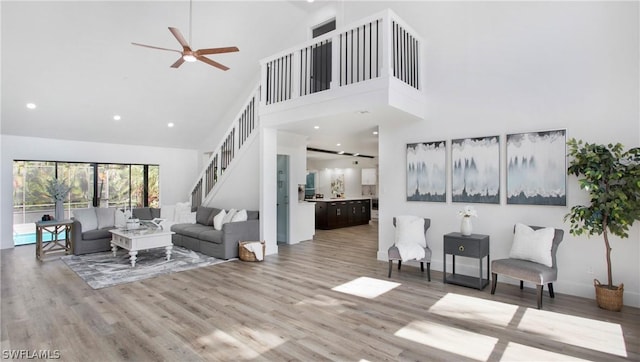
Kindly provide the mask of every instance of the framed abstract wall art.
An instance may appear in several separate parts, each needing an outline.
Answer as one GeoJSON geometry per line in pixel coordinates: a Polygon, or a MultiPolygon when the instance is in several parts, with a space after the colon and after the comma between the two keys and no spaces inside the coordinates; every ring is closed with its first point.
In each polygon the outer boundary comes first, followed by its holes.
{"type": "Polygon", "coordinates": [[[431,142],[407,144],[406,153],[407,201],[421,201],[446,202],[446,141],[439,141],[437,142],[431,142]]]}
{"type": "Polygon", "coordinates": [[[451,158],[452,166],[452,202],[487,203],[500,204],[500,143],[499,136],[489,136],[487,137],[456,139],[451,141],[452,154],[451,158]]]}
{"type": "Polygon", "coordinates": [[[507,134],[507,204],[548,205],[566,206],[566,130],[554,130],[550,131],[507,134]]]}

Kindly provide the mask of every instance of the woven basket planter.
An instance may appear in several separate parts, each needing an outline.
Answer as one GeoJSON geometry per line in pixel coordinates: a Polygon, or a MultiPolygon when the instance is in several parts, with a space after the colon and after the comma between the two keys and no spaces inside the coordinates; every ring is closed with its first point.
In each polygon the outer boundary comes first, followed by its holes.
{"type": "Polygon", "coordinates": [[[613,286],[617,289],[609,289],[608,285],[604,285],[600,283],[597,279],[594,279],[594,283],[596,294],[596,299],[597,303],[600,308],[608,310],[617,312],[622,310],[623,304],[623,298],[624,284],[620,284],[620,286],[613,286]]]}
{"type": "MultiPolygon", "coordinates": [[[[255,241],[240,241],[238,246],[239,258],[240,260],[253,262],[258,261],[254,253],[248,250],[244,247],[244,244],[257,242],[255,241]]],[[[260,241],[260,242],[262,246],[262,252],[264,258],[265,252],[265,241],[260,241]]]]}

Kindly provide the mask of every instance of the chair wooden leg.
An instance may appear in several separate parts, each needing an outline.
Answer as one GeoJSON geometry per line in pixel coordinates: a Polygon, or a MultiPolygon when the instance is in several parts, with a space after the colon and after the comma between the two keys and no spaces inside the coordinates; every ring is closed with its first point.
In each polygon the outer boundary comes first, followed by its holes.
{"type": "Polygon", "coordinates": [[[523,282],[524,281],[520,280],[520,288],[522,291],[523,287],[523,282]]]}
{"type": "Polygon", "coordinates": [[[491,294],[495,294],[495,292],[497,284],[497,275],[496,273],[492,273],[492,279],[491,294]]]}
{"type": "Polygon", "coordinates": [[[389,260],[388,277],[389,278],[391,277],[392,269],[393,261],[391,260],[389,260]]]}
{"type": "Polygon", "coordinates": [[[398,270],[402,269],[401,268],[401,265],[402,261],[400,260],[398,260],[398,270]]]}
{"type": "Polygon", "coordinates": [[[421,272],[424,272],[424,262],[420,262],[421,270],[421,272]]]}
{"type": "Polygon", "coordinates": [[[430,262],[427,262],[427,275],[429,283],[431,281],[430,266],[430,262]]]}
{"type": "Polygon", "coordinates": [[[542,307],[542,299],[543,289],[543,285],[537,285],[537,305],[538,309],[541,309],[542,307]]]}
{"type": "Polygon", "coordinates": [[[552,283],[548,283],[549,293],[550,297],[553,298],[555,297],[553,288],[553,284],[552,283]]]}

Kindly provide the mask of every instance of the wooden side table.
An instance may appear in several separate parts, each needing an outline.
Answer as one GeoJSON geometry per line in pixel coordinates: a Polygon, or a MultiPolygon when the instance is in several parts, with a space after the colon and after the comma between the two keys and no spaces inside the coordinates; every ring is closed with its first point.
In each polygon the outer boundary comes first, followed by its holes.
{"type": "Polygon", "coordinates": [[[454,232],[444,235],[444,245],[443,282],[475,288],[482,290],[489,282],[489,266],[490,262],[489,251],[489,235],[474,234],[465,236],[458,232],[454,232]],[[455,267],[455,256],[460,256],[472,258],[477,258],[479,263],[479,272],[478,277],[456,274],[455,267]],[[452,254],[452,273],[447,276],[447,254],[452,254]],[[482,260],[485,256],[487,258],[486,267],[486,280],[483,276],[483,265],[482,260]]]}
{"type": "Polygon", "coordinates": [[[67,255],[73,252],[73,243],[72,236],[73,220],[62,220],[58,221],[40,221],[36,222],[36,258],[41,262],[46,254],[64,251],[67,255]],[[43,235],[48,232],[51,236],[51,240],[45,244],[43,242],[43,235]]]}

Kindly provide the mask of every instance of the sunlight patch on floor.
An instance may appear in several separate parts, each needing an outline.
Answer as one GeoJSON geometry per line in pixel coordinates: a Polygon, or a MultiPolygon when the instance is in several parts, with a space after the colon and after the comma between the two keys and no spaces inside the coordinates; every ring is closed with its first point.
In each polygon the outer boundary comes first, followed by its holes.
{"type": "Polygon", "coordinates": [[[344,284],[332,288],[332,290],[365,298],[372,299],[377,297],[401,285],[402,284],[373,278],[364,277],[360,277],[344,284]]]}
{"type": "Polygon", "coordinates": [[[527,309],[518,327],[520,330],[545,336],[550,339],[560,342],[605,353],[613,354],[624,357],[627,357],[625,342],[621,326],[618,324],[580,317],[540,310],[532,309],[527,309]]]}
{"type": "Polygon", "coordinates": [[[501,358],[501,361],[546,361],[550,362],[555,361],[589,361],[582,359],[576,358],[562,354],[548,351],[524,345],[512,342],[509,342],[501,358]]]}
{"type": "Polygon", "coordinates": [[[486,323],[497,326],[506,327],[512,319],[519,306],[479,298],[452,293],[448,293],[429,308],[429,312],[436,314],[461,320],[467,320],[477,322],[486,323]]]}
{"type": "Polygon", "coordinates": [[[486,361],[489,357],[499,339],[445,325],[423,321],[414,321],[397,331],[394,335],[403,338],[431,347],[448,352],[476,360],[486,361]]]}
{"type": "Polygon", "coordinates": [[[237,333],[243,336],[241,340],[226,332],[217,330],[208,335],[198,338],[198,343],[206,346],[215,351],[232,351],[234,359],[253,359],[258,358],[261,354],[286,342],[286,340],[274,334],[269,332],[248,327],[240,327],[237,333]]]}

